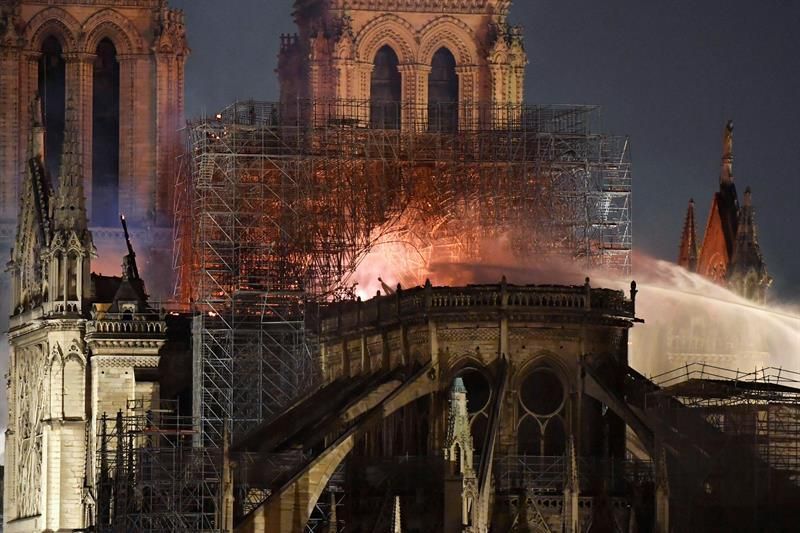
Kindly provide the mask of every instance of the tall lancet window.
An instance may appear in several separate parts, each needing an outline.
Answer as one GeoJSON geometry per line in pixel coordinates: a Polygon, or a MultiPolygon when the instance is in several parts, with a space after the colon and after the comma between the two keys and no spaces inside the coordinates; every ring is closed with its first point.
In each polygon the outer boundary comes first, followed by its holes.
{"type": "Polygon", "coordinates": [[[60,173],[60,159],[64,138],[65,116],[65,106],[66,68],[61,45],[56,37],[50,36],[43,42],[39,64],[38,83],[38,90],[42,103],[42,112],[45,129],[45,141],[46,165],[51,177],[55,181],[60,173]]]}
{"type": "Polygon", "coordinates": [[[446,48],[441,48],[433,55],[428,85],[429,113],[429,131],[449,132],[456,131],[458,126],[458,110],[459,82],[456,72],[456,60],[452,53],[446,48]]]}
{"type": "Polygon", "coordinates": [[[399,60],[394,50],[388,45],[383,47],[376,53],[371,78],[371,99],[370,106],[371,124],[372,128],[389,129],[400,129],[400,103],[402,94],[401,85],[401,77],[398,66],[399,60]]]}
{"type": "Polygon", "coordinates": [[[120,71],[115,47],[109,39],[103,39],[97,46],[93,75],[92,183],[92,223],[101,226],[113,226],[118,218],[119,176],[119,109],[120,71]]]}

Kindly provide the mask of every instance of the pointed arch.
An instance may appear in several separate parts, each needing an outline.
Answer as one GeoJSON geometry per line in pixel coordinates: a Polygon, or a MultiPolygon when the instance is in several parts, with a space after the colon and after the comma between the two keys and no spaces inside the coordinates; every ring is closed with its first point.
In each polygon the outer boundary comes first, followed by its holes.
{"type": "Polygon", "coordinates": [[[541,367],[545,367],[552,371],[558,376],[565,388],[566,395],[572,392],[573,384],[569,377],[571,374],[570,370],[558,355],[548,351],[540,351],[527,360],[515,375],[513,386],[515,390],[519,390],[522,383],[527,377],[529,373],[541,367]]]}
{"type": "Polygon", "coordinates": [[[63,9],[56,7],[49,7],[36,14],[27,24],[24,31],[24,37],[33,52],[39,52],[44,42],[48,37],[52,36],[58,39],[64,53],[70,53],[78,50],[78,37],[81,31],[80,23],[71,15],[63,9]]]}
{"type": "Polygon", "coordinates": [[[66,111],[67,73],[64,46],[56,35],[50,34],[42,41],[42,45],[38,50],[41,55],[38,62],[38,74],[37,87],[39,96],[41,100],[41,110],[45,132],[45,163],[48,174],[53,183],[57,183],[60,172],[60,162],[65,132],[66,111]]]}
{"type": "Polygon", "coordinates": [[[455,132],[458,128],[459,84],[459,80],[456,70],[456,59],[450,50],[446,47],[442,47],[435,52],[431,61],[431,70],[428,77],[428,126],[430,131],[447,132],[455,132]]]}
{"type": "Polygon", "coordinates": [[[79,354],[71,350],[64,361],[63,372],[63,410],[65,418],[81,418],[85,413],[85,405],[84,401],[85,397],[85,367],[83,357],[79,354]]]}
{"type": "Polygon", "coordinates": [[[416,39],[411,25],[405,20],[393,14],[384,14],[367,23],[355,39],[356,60],[370,64],[377,53],[385,45],[390,45],[397,55],[401,64],[410,64],[415,62],[416,56],[416,39]]]}
{"type": "Polygon", "coordinates": [[[61,416],[63,412],[63,379],[64,361],[63,354],[59,345],[55,345],[50,353],[48,366],[49,380],[49,403],[50,417],[57,418],[61,416]]]}
{"type": "Polygon", "coordinates": [[[128,18],[112,9],[108,8],[100,11],[91,16],[82,26],[82,36],[80,46],[82,52],[94,54],[101,41],[108,38],[114,46],[119,55],[146,53],[144,41],[139,32],[128,18]]]}
{"type": "Polygon", "coordinates": [[[445,47],[451,51],[455,57],[458,65],[476,65],[480,62],[477,48],[475,35],[471,28],[462,21],[450,15],[443,15],[430,22],[419,31],[419,47],[418,62],[427,65],[431,64],[434,54],[441,48],[445,47]]]}
{"type": "Polygon", "coordinates": [[[370,81],[370,120],[372,128],[387,129],[399,129],[401,118],[402,78],[399,69],[399,59],[394,49],[388,45],[384,45],[376,53],[374,58],[370,81]]]}

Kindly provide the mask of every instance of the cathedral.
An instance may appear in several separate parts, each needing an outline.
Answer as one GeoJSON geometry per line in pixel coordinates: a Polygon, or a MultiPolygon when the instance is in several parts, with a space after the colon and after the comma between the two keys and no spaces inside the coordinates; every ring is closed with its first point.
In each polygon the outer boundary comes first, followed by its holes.
{"type": "MultiPolygon", "coordinates": [[[[661,388],[628,366],[629,334],[643,321],[636,317],[637,285],[623,291],[593,286],[589,277],[570,285],[491,283],[452,286],[385,284],[373,298],[311,293],[298,271],[316,257],[291,247],[287,221],[318,214],[328,266],[340,259],[337,238],[358,240],[355,203],[380,223],[397,212],[379,210],[407,195],[424,208],[447,173],[463,195],[430,209],[442,220],[488,225],[488,219],[534,220],[530,208],[536,198],[556,198],[547,208],[565,217],[576,207],[558,193],[590,175],[585,155],[610,138],[589,129],[581,106],[523,106],[525,52],[521,29],[507,23],[511,0],[295,0],[296,34],[282,36],[278,64],[281,98],[275,104],[239,103],[187,129],[201,147],[189,180],[209,204],[185,203],[201,215],[207,256],[191,256],[183,301],[170,312],[147,294],[164,294],[169,279],[157,273],[172,251],[172,226],[195,232],[191,218],[174,223],[183,108],[183,67],[189,52],[182,13],[160,0],[4,0],[0,9],[0,242],[8,245],[9,367],[3,529],[11,532],[66,531],[338,532],[348,531],[480,533],[503,532],[691,531],[715,521],[732,531],[744,501],[774,521],[796,519],[797,465],[760,433],[758,450],[743,446],[732,415],[692,410],[677,400],[695,390],[661,388]],[[344,214],[344,237],[324,223],[344,214]],[[525,189],[524,202],[515,190],[505,197],[490,185],[525,189]],[[735,445],[711,422],[725,420],[735,445]],[[296,357],[311,369],[290,376],[296,357]],[[478,223],[459,214],[484,209],[478,223]]],[[[725,132],[722,171],[702,247],[698,247],[691,207],[681,247],[681,264],[760,301],[770,281],[757,245],[750,192],[739,206],[732,175],[732,125],[725,132]]],[[[581,252],[595,258],[613,255],[628,269],[629,242],[592,232],[581,252]]],[[[605,198],[629,198],[628,168],[615,151],[605,198]]],[[[612,225],[609,202],[599,231],[612,225]]],[[[519,246],[535,240],[522,228],[519,246]]]]}
{"type": "Polygon", "coordinates": [[[11,314],[9,330],[9,424],[6,434],[6,458],[4,516],[9,531],[78,530],[91,523],[95,448],[99,417],[127,408],[129,401],[140,401],[147,409],[158,405],[159,391],[158,377],[159,353],[166,341],[166,318],[149,304],[124,217],[121,225],[127,250],[119,277],[92,273],[89,266],[97,254],[86,205],[76,109],[71,100],[66,104],[60,173],[55,188],[46,163],[46,128],[42,125],[41,101],[36,98],[30,109],[31,122],[25,175],[20,187],[20,204],[17,234],[9,265],[11,281],[11,314]]]}
{"type": "Polygon", "coordinates": [[[711,205],[702,243],[698,243],[695,222],[694,201],[690,200],[680,244],[678,264],[692,272],[696,272],[730,289],[744,298],[763,304],[772,279],[768,274],[758,242],[750,187],[746,188],[740,206],[733,173],[733,122],[729,120],[724,129],[721,169],[719,180],[719,191],[714,194],[711,205]]]}
{"type": "MultiPolygon", "coordinates": [[[[131,241],[138,242],[143,273],[169,265],[176,158],[180,151],[179,129],[183,126],[183,67],[188,53],[182,15],[160,0],[110,0],[87,3],[11,0],[0,3],[0,251],[11,258],[7,275],[0,278],[4,315],[12,315],[8,326],[10,347],[4,517],[7,531],[77,530],[93,523],[94,459],[98,419],[106,413],[112,415],[134,400],[151,407],[159,395],[158,374],[159,352],[165,343],[166,317],[149,304],[131,241]],[[120,212],[128,217],[120,226],[120,212]],[[121,274],[118,265],[125,253],[121,274]]],[[[153,291],[164,296],[169,289],[169,275],[153,276],[153,291]]]]}
{"type": "Polygon", "coordinates": [[[527,61],[521,29],[507,24],[510,0],[422,1],[415,0],[389,1],[301,0],[296,3],[294,14],[298,30],[296,34],[283,36],[277,71],[281,87],[281,104],[290,108],[299,101],[321,106],[337,102],[370,102],[369,109],[347,109],[347,120],[365,120],[375,127],[391,129],[424,129],[446,131],[487,120],[504,121],[510,117],[488,116],[489,107],[515,109],[523,103],[524,74],[527,61]]]}

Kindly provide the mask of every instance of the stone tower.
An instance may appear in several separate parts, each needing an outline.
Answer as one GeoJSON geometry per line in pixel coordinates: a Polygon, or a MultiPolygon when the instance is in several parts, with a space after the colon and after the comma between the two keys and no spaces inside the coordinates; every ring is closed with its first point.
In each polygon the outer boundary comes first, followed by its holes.
{"type": "Polygon", "coordinates": [[[9,266],[11,290],[1,296],[10,300],[8,398],[4,511],[5,531],[61,531],[83,529],[93,524],[95,438],[100,418],[126,408],[128,400],[138,400],[147,409],[154,408],[159,386],[154,378],[167,325],[149,305],[129,240],[121,277],[100,276],[90,273],[90,261],[97,254],[87,212],[79,141],[79,114],[71,98],[65,107],[65,124],[57,187],[53,186],[45,155],[46,129],[42,122],[41,103],[37,98],[30,108],[31,123],[25,176],[20,187],[19,223],[9,266]]]}
{"type": "Polygon", "coordinates": [[[745,189],[744,203],[740,206],[734,181],[733,164],[733,121],[728,121],[723,132],[723,147],[718,191],[714,194],[699,253],[695,227],[694,202],[690,200],[680,244],[678,264],[729,288],[744,298],[763,303],[772,280],[767,271],[758,241],[750,188],[745,189]]]}
{"type": "Polygon", "coordinates": [[[77,124],[76,148],[81,155],[88,221],[94,232],[99,255],[96,270],[111,270],[123,251],[117,222],[119,213],[125,213],[136,231],[144,237],[144,267],[166,258],[171,237],[175,159],[181,146],[178,131],[183,123],[183,75],[187,49],[182,13],[169,9],[166,0],[97,0],[90,2],[26,0],[4,0],[0,6],[0,252],[10,246],[23,174],[27,158],[25,151],[31,122],[29,103],[39,93],[43,103],[44,157],[53,185],[66,169],[60,168],[60,157],[65,140],[65,102],[74,101],[77,124]]]}
{"type": "Polygon", "coordinates": [[[296,0],[294,13],[299,33],[283,37],[278,69],[283,106],[289,110],[298,102],[311,101],[315,107],[336,101],[342,118],[352,121],[361,121],[380,128],[444,130],[474,126],[480,122],[509,120],[523,99],[524,69],[527,62],[520,29],[506,23],[511,0],[355,0],[296,0]]]}
{"type": "Polygon", "coordinates": [[[475,523],[474,516],[477,510],[477,482],[473,464],[474,450],[467,404],[467,390],[461,377],[456,377],[450,393],[447,429],[444,452],[445,464],[445,479],[444,532],[459,533],[467,530],[475,523]]]}

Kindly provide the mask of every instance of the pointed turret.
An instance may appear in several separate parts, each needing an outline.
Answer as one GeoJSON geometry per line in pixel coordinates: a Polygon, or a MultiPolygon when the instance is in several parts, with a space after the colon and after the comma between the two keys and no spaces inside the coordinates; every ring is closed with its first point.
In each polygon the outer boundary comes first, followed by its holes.
{"type": "Polygon", "coordinates": [[[467,398],[468,392],[461,377],[457,377],[454,381],[450,394],[447,431],[445,441],[444,455],[445,459],[445,480],[444,531],[462,531],[464,526],[473,522],[478,499],[477,479],[473,466],[474,446],[470,426],[467,398]]]}
{"type": "Polygon", "coordinates": [[[758,241],[750,188],[748,187],[745,192],[739,214],[739,221],[734,250],[728,272],[729,282],[732,288],[742,296],[755,301],[764,303],[767,289],[773,280],[768,274],[758,241]]]}
{"type": "Polygon", "coordinates": [[[733,121],[729,120],[724,128],[723,139],[721,169],[719,181],[719,192],[717,196],[717,206],[724,235],[728,256],[732,255],[737,231],[739,206],[732,168],[733,162],[733,121]]]}
{"type": "Polygon", "coordinates": [[[74,106],[74,102],[70,100],[67,104],[65,115],[65,130],[62,157],[60,178],[54,206],[54,222],[57,230],[71,230],[81,233],[80,237],[88,238],[88,245],[91,241],[91,235],[83,235],[88,233],[88,219],[86,211],[84,189],[83,185],[84,179],[79,146],[77,111],[74,106]]]}
{"type": "Polygon", "coordinates": [[[690,199],[684,224],[679,251],[679,257],[678,261],[679,265],[694,273],[697,268],[698,250],[694,209],[694,200],[690,199]]]}
{"type": "Polygon", "coordinates": [[[59,186],[52,203],[53,235],[46,258],[50,264],[48,275],[50,312],[54,314],[80,315],[85,312],[84,305],[90,293],[90,261],[96,254],[91,233],[88,227],[83,184],[84,179],[82,168],[77,129],[78,125],[77,112],[72,101],[68,101],[65,115],[66,119],[59,186]]]}

